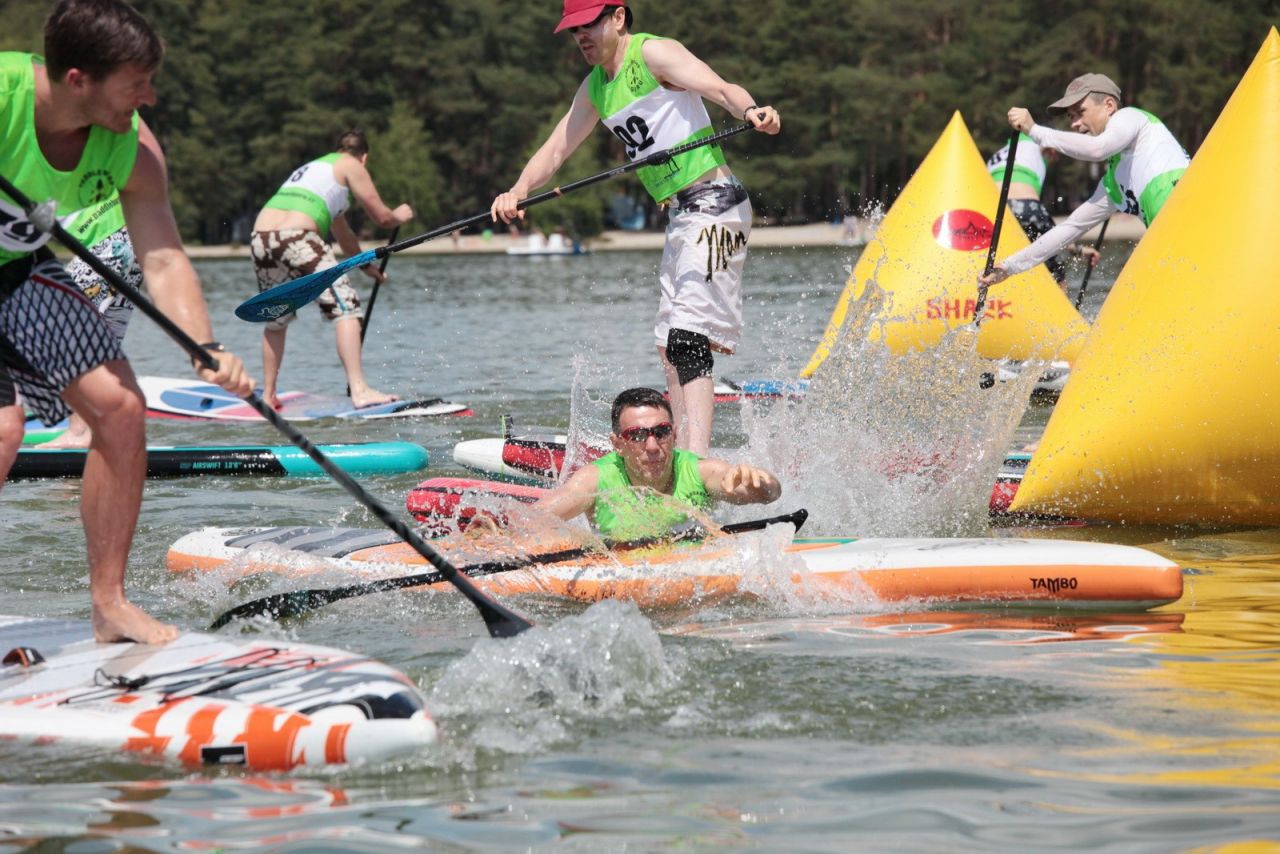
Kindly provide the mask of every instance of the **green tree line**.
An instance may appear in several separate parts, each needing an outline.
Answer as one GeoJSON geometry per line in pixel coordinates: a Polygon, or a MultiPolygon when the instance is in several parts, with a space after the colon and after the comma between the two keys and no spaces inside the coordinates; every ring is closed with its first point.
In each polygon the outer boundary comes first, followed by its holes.
{"type": "MultiPolygon", "coordinates": [[[[632,4],[636,30],[677,37],[727,79],[746,86],[758,103],[778,106],[785,126],[781,136],[743,135],[726,143],[730,163],[751,190],[757,214],[778,222],[817,221],[891,202],[957,109],[986,154],[1007,138],[1006,108],[1027,105],[1039,120],[1072,77],[1089,70],[1110,74],[1127,100],[1159,115],[1193,154],[1280,13],[1280,0],[893,0],[851,0],[842,4],[809,0],[706,1],[694,4],[640,0],[632,4]]],[[[137,0],[169,45],[157,84],[160,104],[144,112],[167,152],[175,211],[187,239],[226,243],[298,164],[328,151],[340,130],[359,125],[371,135],[370,169],[388,203],[413,203],[423,230],[479,212],[515,180],[524,162],[564,112],[587,68],[567,35],[553,36],[561,3],[499,0],[292,0],[284,4],[228,0],[137,0]]],[[[640,197],[639,183],[627,176],[569,196],[534,211],[537,224],[590,234],[603,227],[608,199],[622,187],[640,197]]],[[[6,0],[0,49],[39,50],[48,0],[6,0]]],[[[601,131],[577,152],[558,178],[563,182],[608,168],[623,159],[620,143],[601,131]]],[[[1084,165],[1064,163],[1053,170],[1050,187],[1068,208],[1092,187],[1084,165]]],[[[721,127],[739,121],[711,105],[713,120],[721,127]]]]}

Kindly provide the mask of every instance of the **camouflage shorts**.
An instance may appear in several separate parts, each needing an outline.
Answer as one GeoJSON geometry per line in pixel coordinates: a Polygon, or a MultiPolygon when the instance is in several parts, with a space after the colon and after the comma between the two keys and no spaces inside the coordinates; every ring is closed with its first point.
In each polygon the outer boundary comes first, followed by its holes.
{"type": "MultiPolygon", "coordinates": [[[[260,292],[293,279],[335,266],[337,262],[330,246],[316,231],[307,229],[284,229],[286,230],[254,232],[251,241],[251,251],[260,292]]],[[[358,294],[344,274],[328,289],[323,292],[317,301],[324,318],[329,321],[350,317],[363,318],[363,312],[358,294]]],[[[296,314],[290,313],[267,323],[268,328],[283,329],[296,318],[296,314]]]]}

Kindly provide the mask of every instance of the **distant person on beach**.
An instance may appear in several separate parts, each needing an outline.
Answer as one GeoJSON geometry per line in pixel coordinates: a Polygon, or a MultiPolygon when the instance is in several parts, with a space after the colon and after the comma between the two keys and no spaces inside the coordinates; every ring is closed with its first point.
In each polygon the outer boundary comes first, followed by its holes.
{"type": "MultiPolygon", "coordinates": [[[[741,279],[753,214],[746,190],[729,169],[719,146],[709,145],[683,153],[665,165],[640,168],[638,176],[655,201],[671,209],[659,275],[660,297],[655,327],[656,345],[666,376],[680,447],[701,455],[709,449],[714,405],[713,352],[732,354],[739,344],[742,324],[741,279]]],[[[569,31],[591,70],[580,86],[567,113],[526,165],[516,183],[492,202],[492,219],[508,222],[524,216],[517,204],[546,183],[590,134],[597,119],[622,141],[632,161],[713,133],[704,97],[767,134],[778,134],[782,124],[775,108],[758,106],[744,87],[729,83],[677,41],[631,31],[633,13],[626,5],[579,0],[564,0],[562,18],[555,32],[569,31]]]]}
{"type": "MultiPolygon", "coordinates": [[[[242,397],[254,388],[239,359],[214,341],[199,279],[184,250],[169,203],[165,160],[160,146],[136,109],[156,102],[152,80],[163,58],[163,43],[144,18],[123,0],[60,0],[44,23],[44,59],[29,53],[0,52],[0,173],[36,202],[51,201],[74,232],[78,217],[117,196],[154,305],[205,349],[217,352],[218,371],[197,368],[197,376],[242,397]]],[[[146,471],[144,399],[115,333],[48,248],[49,234],[39,230],[13,200],[0,192],[0,484],[15,460],[25,430],[20,396],[44,424],[53,425],[76,410],[93,432],[84,467],[80,504],[87,554],[93,633],[99,642],[165,643],[178,635],[178,628],[160,622],[130,602],[123,583],[141,503],[146,471]]]]}
{"type": "Polygon", "coordinates": [[[1050,114],[1068,114],[1073,132],[1059,131],[1036,124],[1026,108],[1012,107],[1007,114],[1010,125],[1040,145],[1050,147],[1069,157],[1090,162],[1108,162],[1107,170],[1090,199],[1076,209],[1065,222],[1054,227],[1033,242],[1031,246],[1006,258],[987,275],[978,277],[983,284],[992,285],[1043,262],[1118,211],[1139,216],[1148,227],[1163,206],[1190,162],[1185,150],[1156,116],[1135,107],[1121,107],[1121,90],[1108,76],[1090,72],[1071,81],[1062,97],[1048,107],[1050,114]]]}
{"type": "MultiPolygon", "coordinates": [[[[379,227],[390,229],[413,220],[414,212],[407,203],[391,209],[382,201],[368,171],[369,146],[364,134],[355,129],[342,133],[333,152],[298,167],[261,210],[253,226],[251,249],[259,291],[337,265],[327,235],[331,233],[347,256],[360,254],[361,248],[344,215],[353,197],[379,227]]],[[[398,400],[369,386],[363,373],[360,330],[363,313],[358,294],[344,274],[316,301],[325,320],[334,323],[338,354],[344,368],[351,401],[356,408],[398,400]]],[[[293,312],[265,324],[262,351],[264,373],[263,398],[274,407],[280,407],[277,384],[285,349],[287,327],[297,316],[293,312]]],[[[360,269],[376,282],[385,281],[385,275],[371,262],[360,269]]]]}
{"type": "MultiPolygon", "coordinates": [[[[1008,200],[1010,208],[1028,238],[1034,241],[1056,226],[1051,215],[1041,200],[1048,165],[1057,154],[1054,149],[1041,146],[1024,133],[1020,135],[1010,186],[1008,200]]],[[[1005,178],[1010,147],[1007,143],[988,159],[987,166],[994,181],[1001,185],[1005,178]]],[[[1066,266],[1056,253],[1044,262],[1056,282],[1065,289],[1066,266]]],[[[1085,256],[1091,265],[1095,263],[1098,255],[1095,249],[1070,243],[1065,249],[1073,254],[1085,256]]]]}

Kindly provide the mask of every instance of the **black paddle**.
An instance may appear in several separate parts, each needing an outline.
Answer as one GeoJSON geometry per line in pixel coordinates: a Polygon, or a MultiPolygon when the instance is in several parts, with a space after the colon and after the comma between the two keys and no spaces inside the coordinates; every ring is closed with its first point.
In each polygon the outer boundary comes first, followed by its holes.
{"type": "MultiPolygon", "coordinates": [[[[1081,307],[1092,271],[1096,264],[1090,264],[1087,267],[1079,290],[1075,302],[1075,307],[1078,311],[1081,307]]],[[[1100,251],[1110,219],[1110,217],[1103,223],[1094,246],[1095,251],[1100,251]]]]}
{"type": "MultiPolygon", "coordinates": [[[[531,623],[487,596],[368,492],[346,472],[334,464],[307,438],[258,396],[250,394],[244,400],[376,516],[438,570],[444,579],[455,585],[478,609],[492,637],[511,637],[531,627],[531,623]]],[[[36,228],[55,237],[154,321],[202,367],[216,371],[219,365],[211,354],[197,343],[136,289],[127,283],[63,228],[56,219],[56,203],[49,201],[38,206],[1,174],[0,188],[25,210],[30,221],[36,228]]]]}
{"type": "MultiPolygon", "coordinates": [[[[992,237],[983,273],[984,277],[990,275],[994,269],[998,243],[1006,210],[1011,184],[1020,132],[1015,130],[1010,138],[1009,147],[999,199],[994,220],[992,237]]],[[[974,316],[974,330],[979,328],[984,315],[989,286],[984,282],[980,282],[974,316]]],[[[993,373],[983,372],[980,377],[979,388],[990,388],[994,385],[995,377],[993,373]]]]}
{"type": "MultiPolygon", "coordinates": [[[[375,283],[371,291],[367,307],[361,321],[361,345],[364,342],[369,322],[376,300],[381,281],[379,278],[375,283]]],[[[388,239],[386,246],[394,245],[401,226],[396,226],[388,239]]],[[[390,253],[382,257],[379,272],[384,275],[390,258],[390,253]]]]}
{"type": "MultiPolygon", "coordinates": [[[[266,322],[293,311],[315,299],[346,271],[457,230],[490,221],[492,217],[490,210],[404,240],[355,255],[330,268],[289,281],[254,296],[240,304],[235,310],[237,316],[247,321],[266,322]]],[[[647,166],[663,165],[676,155],[720,141],[755,127],[750,123],[744,123],[678,146],[662,150],[614,168],[529,197],[519,202],[518,209],[524,209],[607,179],[647,166]]]]}
{"type": "MultiPolygon", "coordinates": [[[[331,588],[314,588],[271,595],[236,606],[217,617],[209,626],[210,631],[220,628],[233,620],[265,616],[275,620],[299,616],[336,601],[382,592],[432,584],[445,580],[439,572],[426,572],[412,575],[382,579],[331,588]]],[[[475,577],[512,571],[536,565],[550,564],[581,558],[593,553],[591,548],[580,547],[523,558],[464,566],[467,576],[475,577]]],[[[790,514],[722,526],[721,532],[733,534],[762,529],[772,524],[792,523],[798,531],[808,517],[807,509],[800,509],[790,514]]],[[[665,540],[648,539],[613,544],[613,549],[633,549],[659,544],[665,540]]]]}

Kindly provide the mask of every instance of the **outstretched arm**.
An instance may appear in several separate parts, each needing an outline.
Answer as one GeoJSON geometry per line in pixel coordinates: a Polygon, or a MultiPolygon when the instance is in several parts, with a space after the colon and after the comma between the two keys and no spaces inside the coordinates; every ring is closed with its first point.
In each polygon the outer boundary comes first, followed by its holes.
{"type": "Polygon", "coordinates": [[[781,495],[781,486],[776,477],[768,470],[744,464],[731,464],[723,460],[709,458],[698,461],[699,470],[711,498],[735,504],[771,503],[781,495]]]}
{"type": "Polygon", "coordinates": [[[1087,162],[1102,162],[1131,146],[1148,120],[1138,110],[1121,110],[1110,118],[1105,129],[1096,136],[1070,131],[1062,131],[1036,124],[1027,131],[1029,136],[1040,145],[1056,149],[1068,157],[1087,162]]]}
{"type": "Polygon", "coordinates": [[[341,167],[348,183],[348,187],[355,199],[375,223],[382,228],[393,228],[409,221],[413,218],[412,208],[407,204],[402,204],[392,210],[382,200],[365,165],[354,157],[340,158],[341,167]]]}
{"type": "Polygon", "coordinates": [[[1009,277],[1026,271],[1049,259],[1067,245],[1077,240],[1092,228],[1107,220],[1114,211],[1114,207],[1107,196],[1105,187],[1100,183],[1091,198],[1074,210],[1067,220],[1051,229],[1026,248],[1004,259],[986,276],[980,276],[979,281],[989,286],[1000,282],[1009,277]]]}
{"type": "Polygon", "coordinates": [[[507,192],[500,194],[491,205],[491,216],[495,222],[499,219],[508,223],[515,217],[524,218],[524,212],[518,209],[518,203],[529,196],[532,191],[548,182],[566,160],[582,143],[590,133],[597,119],[596,111],[589,98],[587,80],[583,80],[570,108],[543,144],[527,163],[518,179],[507,192]]]}
{"type": "Polygon", "coordinates": [[[593,507],[598,489],[598,469],[593,465],[588,465],[574,473],[567,482],[555,488],[536,502],[534,507],[551,513],[567,521],[587,512],[593,507]]]}
{"type": "Polygon", "coordinates": [[[645,62],[657,79],[665,85],[678,89],[691,91],[717,104],[731,114],[751,122],[757,130],[776,135],[782,129],[778,113],[772,106],[758,106],[747,90],[739,85],[727,82],[705,63],[677,41],[669,39],[652,39],[645,42],[642,48],[645,62]]]}

